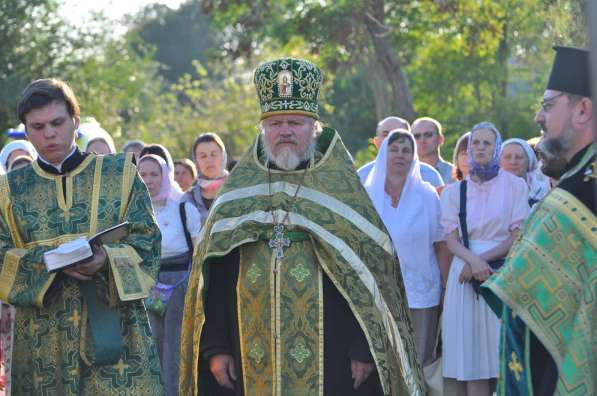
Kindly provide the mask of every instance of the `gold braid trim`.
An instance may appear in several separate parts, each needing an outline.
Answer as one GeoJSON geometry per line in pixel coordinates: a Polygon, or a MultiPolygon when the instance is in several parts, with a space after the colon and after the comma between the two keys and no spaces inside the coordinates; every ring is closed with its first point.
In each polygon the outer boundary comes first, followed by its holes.
{"type": "Polygon", "coordinates": [[[84,363],[88,366],[92,366],[93,362],[87,357],[86,348],[86,341],[88,314],[87,304],[83,302],[82,307],[82,313],[80,321],[80,346],[79,350],[80,352],[80,356],[84,363]]]}
{"type": "Polygon", "coordinates": [[[9,295],[15,280],[18,270],[18,268],[21,258],[29,251],[25,249],[9,249],[5,255],[2,269],[0,273],[0,299],[4,301],[9,301],[9,295]]]}
{"type": "Polygon", "coordinates": [[[121,202],[119,216],[120,221],[122,221],[126,212],[128,208],[129,200],[133,185],[134,180],[136,175],[136,167],[133,163],[133,153],[129,153],[126,154],[123,172],[122,188],[121,193],[121,202]]]}
{"type": "Polygon", "coordinates": [[[91,201],[91,206],[89,236],[90,237],[97,233],[98,216],[99,206],[99,198],[101,186],[103,156],[98,156],[96,162],[93,183],[93,187],[91,201]]]}
{"type": "Polygon", "coordinates": [[[18,231],[14,217],[11,207],[10,197],[11,195],[7,175],[2,175],[0,178],[0,210],[3,217],[9,229],[13,243],[17,248],[22,248],[24,244],[18,231]]]}
{"type": "MultiPolygon", "coordinates": [[[[35,302],[37,307],[42,308],[44,307],[44,298],[47,292],[54,280],[56,276],[56,273],[50,273],[49,277],[41,288],[40,291],[36,297],[36,298],[35,302]]],[[[42,264],[44,268],[45,271],[45,266],[42,264]]]]}

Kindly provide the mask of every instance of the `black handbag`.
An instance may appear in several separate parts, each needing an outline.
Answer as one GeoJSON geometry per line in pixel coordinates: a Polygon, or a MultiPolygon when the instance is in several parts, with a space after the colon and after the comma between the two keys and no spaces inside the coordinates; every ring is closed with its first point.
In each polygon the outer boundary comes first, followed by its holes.
{"type": "MultiPolygon", "coordinates": [[[[469,241],[467,225],[466,220],[466,202],[467,180],[462,180],[460,186],[460,210],[458,215],[461,229],[462,239],[463,244],[465,248],[469,249],[469,241]]],[[[500,258],[488,262],[489,266],[495,271],[499,270],[505,262],[505,258],[500,258]]],[[[480,291],[481,282],[477,280],[473,279],[470,283],[478,298],[480,291]]]]}

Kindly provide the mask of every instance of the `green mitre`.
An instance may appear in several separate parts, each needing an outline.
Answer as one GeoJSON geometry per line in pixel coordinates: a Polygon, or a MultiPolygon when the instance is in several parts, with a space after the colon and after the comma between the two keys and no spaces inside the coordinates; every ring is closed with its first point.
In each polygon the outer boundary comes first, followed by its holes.
{"type": "Polygon", "coordinates": [[[321,72],[317,66],[306,60],[291,58],[283,58],[263,63],[255,70],[254,81],[259,98],[262,115],[261,119],[278,114],[297,114],[304,115],[319,119],[318,109],[319,89],[322,82],[321,72]]]}

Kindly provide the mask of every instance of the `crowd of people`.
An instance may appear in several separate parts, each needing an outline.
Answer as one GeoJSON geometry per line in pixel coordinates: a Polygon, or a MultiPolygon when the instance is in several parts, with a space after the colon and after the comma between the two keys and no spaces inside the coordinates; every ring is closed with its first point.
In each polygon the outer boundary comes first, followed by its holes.
{"type": "Polygon", "coordinates": [[[373,141],[379,152],[373,161],[356,170],[337,132],[319,122],[318,99],[321,71],[309,61],[287,58],[261,64],[254,74],[261,107],[260,133],[238,163],[229,158],[223,140],[215,133],[200,133],[192,144],[189,158],[173,159],[166,147],[136,140],[125,143],[118,154],[112,137],[97,125],[88,126],[86,137],[75,144],[80,108],[68,84],[54,79],[34,81],[24,92],[17,110],[28,139],[9,142],[0,153],[0,250],[1,348],[5,395],[42,395],[162,395],[346,395],[451,394],[441,377],[458,385],[453,392],[472,396],[498,394],[567,394],[573,388],[586,395],[594,391],[595,343],[589,336],[595,322],[595,256],[594,145],[586,51],[560,47],[536,120],[545,134],[539,142],[513,138],[502,141],[502,133],[489,121],[479,122],[456,140],[452,164],[439,155],[445,141],[443,124],[428,115],[410,122],[395,115],[379,121],[373,141]],[[45,271],[44,255],[64,248],[68,242],[126,222],[128,233],[121,241],[92,246],[92,257],[56,272],[45,271]],[[551,256],[537,233],[569,228],[569,235],[552,238],[564,250],[551,256]],[[584,224],[547,217],[572,201],[584,224]],[[561,335],[547,329],[554,324],[543,312],[561,311],[561,335]],[[521,281],[530,266],[539,275],[528,283],[521,281]],[[432,366],[439,370],[440,385],[432,377],[432,366]],[[561,289],[548,275],[560,276],[561,289]],[[567,202],[550,202],[562,193],[567,202]]]}

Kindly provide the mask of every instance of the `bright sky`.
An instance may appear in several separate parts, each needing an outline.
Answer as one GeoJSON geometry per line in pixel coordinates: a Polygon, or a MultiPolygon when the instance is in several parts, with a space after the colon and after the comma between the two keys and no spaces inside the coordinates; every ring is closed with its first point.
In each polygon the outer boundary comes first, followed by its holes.
{"type": "Polygon", "coordinates": [[[146,5],[154,3],[164,4],[175,9],[185,0],[63,0],[62,13],[70,20],[75,22],[80,20],[84,20],[91,12],[95,11],[104,10],[110,18],[117,19],[125,15],[134,13],[146,5]]]}

